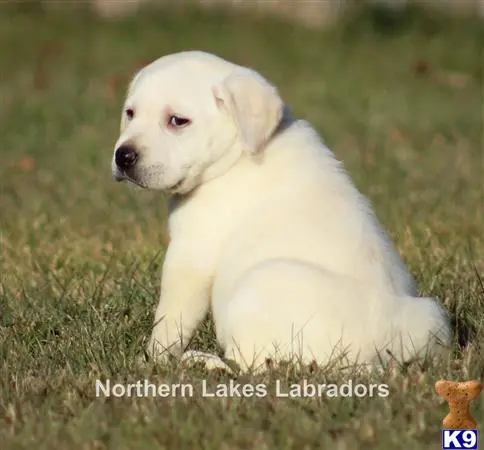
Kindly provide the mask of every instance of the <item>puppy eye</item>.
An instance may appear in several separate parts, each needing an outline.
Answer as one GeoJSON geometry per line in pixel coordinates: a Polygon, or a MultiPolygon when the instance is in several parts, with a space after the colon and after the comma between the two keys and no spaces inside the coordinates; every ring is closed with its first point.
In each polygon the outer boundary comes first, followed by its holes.
{"type": "Polygon", "coordinates": [[[169,118],[168,125],[172,127],[179,128],[187,125],[191,122],[190,121],[189,119],[173,115],[172,114],[169,118]]]}
{"type": "Polygon", "coordinates": [[[134,115],[134,110],[132,108],[128,108],[126,111],[126,115],[128,118],[129,119],[133,119],[134,115]]]}

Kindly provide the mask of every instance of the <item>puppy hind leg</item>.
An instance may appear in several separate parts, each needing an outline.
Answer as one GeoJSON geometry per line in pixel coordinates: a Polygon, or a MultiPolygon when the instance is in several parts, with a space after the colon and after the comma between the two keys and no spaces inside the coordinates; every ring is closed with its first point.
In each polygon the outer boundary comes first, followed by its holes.
{"type": "Polygon", "coordinates": [[[351,324],[356,322],[356,318],[361,315],[356,310],[361,308],[353,302],[355,286],[350,282],[320,268],[298,261],[286,259],[279,259],[264,262],[250,270],[240,280],[224,310],[216,319],[225,331],[221,336],[221,344],[225,349],[225,358],[234,360],[242,369],[252,372],[264,371],[272,363],[276,365],[280,362],[311,363],[314,359],[320,364],[326,364],[328,360],[337,358],[347,344],[341,335],[348,309],[352,312],[351,324]],[[341,303],[348,304],[352,307],[341,307],[341,303]],[[340,302],[330,301],[339,298],[340,302]]]}

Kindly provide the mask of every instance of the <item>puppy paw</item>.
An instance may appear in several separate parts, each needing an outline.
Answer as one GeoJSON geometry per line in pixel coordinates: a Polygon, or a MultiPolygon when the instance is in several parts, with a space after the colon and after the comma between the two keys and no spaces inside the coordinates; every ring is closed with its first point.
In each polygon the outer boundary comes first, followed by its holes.
{"type": "Polygon", "coordinates": [[[233,369],[219,357],[215,355],[199,351],[193,350],[189,350],[184,353],[181,358],[181,362],[189,364],[193,364],[202,363],[208,371],[220,371],[225,372],[230,374],[234,374],[233,369]]]}

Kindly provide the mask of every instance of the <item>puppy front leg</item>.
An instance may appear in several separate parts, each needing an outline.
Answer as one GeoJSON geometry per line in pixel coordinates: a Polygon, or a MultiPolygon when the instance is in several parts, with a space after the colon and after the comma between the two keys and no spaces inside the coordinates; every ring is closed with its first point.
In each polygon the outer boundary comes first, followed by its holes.
{"type": "Polygon", "coordinates": [[[212,277],[206,267],[201,267],[188,255],[184,254],[172,242],[168,249],[164,264],[161,285],[161,296],[155,314],[154,326],[147,351],[150,356],[157,360],[163,359],[171,355],[179,357],[182,353],[200,322],[207,313],[209,306],[210,292],[212,277]]]}

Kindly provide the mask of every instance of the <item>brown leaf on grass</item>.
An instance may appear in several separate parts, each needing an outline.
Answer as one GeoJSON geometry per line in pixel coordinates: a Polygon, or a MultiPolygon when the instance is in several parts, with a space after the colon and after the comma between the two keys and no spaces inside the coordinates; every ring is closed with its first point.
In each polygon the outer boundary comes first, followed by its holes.
{"type": "Polygon", "coordinates": [[[39,50],[39,54],[43,59],[54,58],[59,56],[62,51],[62,48],[59,41],[49,41],[42,44],[39,50]]]}
{"type": "Polygon", "coordinates": [[[9,92],[8,92],[4,95],[0,96],[0,106],[7,107],[8,107],[12,104],[13,98],[12,94],[9,92]]]}
{"type": "Polygon", "coordinates": [[[39,49],[37,54],[36,63],[34,71],[34,77],[33,84],[35,89],[39,91],[45,91],[49,86],[49,78],[47,68],[49,63],[56,57],[61,53],[61,45],[57,42],[50,41],[42,44],[39,49]]]}
{"type": "Polygon", "coordinates": [[[109,102],[114,102],[116,99],[116,94],[118,89],[122,83],[122,78],[118,75],[115,75],[108,77],[106,81],[106,97],[109,102]]]}
{"type": "Polygon", "coordinates": [[[392,128],[389,133],[389,136],[392,141],[397,142],[403,142],[405,139],[405,135],[402,131],[397,128],[392,128]]]}
{"type": "Polygon", "coordinates": [[[338,439],[348,431],[343,428],[331,428],[333,429],[329,429],[328,432],[330,436],[333,441],[338,439]]]}
{"type": "Polygon", "coordinates": [[[133,77],[135,73],[144,67],[148,64],[152,62],[152,59],[146,59],[139,60],[135,65],[131,73],[127,74],[114,74],[107,77],[106,82],[106,97],[109,102],[114,102],[117,97],[117,92],[121,89],[127,87],[131,78],[133,77]]]}
{"type": "Polygon", "coordinates": [[[39,91],[45,91],[49,86],[49,81],[47,73],[44,68],[42,64],[38,62],[36,67],[34,71],[34,79],[33,84],[35,89],[39,91]]]}
{"type": "Polygon", "coordinates": [[[419,60],[414,63],[413,68],[414,73],[419,76],[425,76],[429,75],[432,71],[430,66],[428,62],[424,60],[419,60]]]}
{"type": "Polygon", "coordinates": [[[469,84],[471,80],[471,76],[466,74],[454,72],[443,72],[437,75],[437,76],[440,83],[455,87],[462,88],[469,84]]]}
{"type": "Polygon", "coordinates": [[[17,421],[17,416],[16,409],[12,403],[9,403],[4,414],[4,419],[7,425],[14,425],[17,421]]]}
{"type": "Polygon", "coordinates": [[[33,158],[29,157],[22,157],[20,160],[19,165],[20,169],[24,171],[28,171],[33,169],[35,165],[35,161],[33,158]]]}
{"type": "Polygon", "coordinates": [[[154,61],[154,59],[150,58],[145,58],[138,60],[138,61],[135,67],[135,71],[137,71],[141,69],[147,65],[154,61]]]}
{"type": "Polygon", "coordinates": [[[470,75],[462,73],[436,70],[435,68],[432,68],[428,62],[424,60],[419,60],[414,63],[413,68],[413,72],[418,76],[422,77],[426,77],[433,81],[437,83],[446,85],[454,87],[462,88],[466,86],[472,79],[470,75]]]}

